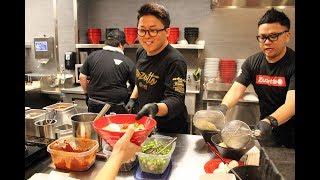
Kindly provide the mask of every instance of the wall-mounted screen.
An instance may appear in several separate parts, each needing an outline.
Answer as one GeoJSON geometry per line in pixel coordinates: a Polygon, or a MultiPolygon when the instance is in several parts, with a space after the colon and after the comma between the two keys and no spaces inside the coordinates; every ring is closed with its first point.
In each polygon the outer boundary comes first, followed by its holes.
{"type": "Polygon", "coordinates": [[[37,52],[42,51],[48,51],[48,42],[46,41],[36,41],[34,42],[35,44],[35,51],[39,51],[37,52]]]}

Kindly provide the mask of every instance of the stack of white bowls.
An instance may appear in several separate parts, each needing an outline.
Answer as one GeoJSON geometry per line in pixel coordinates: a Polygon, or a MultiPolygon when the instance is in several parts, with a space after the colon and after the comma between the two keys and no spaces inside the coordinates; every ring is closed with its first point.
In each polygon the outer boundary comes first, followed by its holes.
{"type": "Polygon", "coordinates": [[[236,59],[237,63],[237,72],[236,76],[239,76],[241,73],[241,67],[244,62],[246,59],[236,59]]]}
{"type": "Polygon", "coordinates": [[[219,64],[220,58],[205,58],[204,71],[204,77],[209,80],[212,79],[216,79],[218,76],[219,68],[219,64]]]}

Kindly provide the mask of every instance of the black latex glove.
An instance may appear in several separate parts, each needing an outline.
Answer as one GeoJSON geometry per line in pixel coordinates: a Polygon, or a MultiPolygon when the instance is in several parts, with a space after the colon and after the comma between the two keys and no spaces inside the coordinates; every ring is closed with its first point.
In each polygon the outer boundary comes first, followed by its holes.
{"type": "Polygon", "coordinates": [[[153,119],[155,117],[158,112],[158,107],[156,103],[147,103],[149,104],[145,104],[142,108],[137,114],[136,118],[134,119],[138,120],[142,118],[143,116],[147,116],[151,115],[153,119]]]}
{"type": "Polygon", "coordinates": [[[270,124],[267,122],[263,120],[260,120],[256,125],[255,129],[258,130],[260,130],[261,133],[260,136],[258,136],[259,139],[263,139],[268,138],[271,134],[272,133],[272,129],[271,124],[270,124]]]}
{"type": "Polygon", "coordinates": [[[128,112],[131,113],[133,108],[135,105],[137,99],[135,98],[130,98],[130,99],[126,105],[125,107],[128,112]]]}
{"type": "Polygon", "coordinates": [[[224,104],[220,104],[217,109],[219,111],[221,111],[225,116],[228,109],[228,107],[224,104]]]}

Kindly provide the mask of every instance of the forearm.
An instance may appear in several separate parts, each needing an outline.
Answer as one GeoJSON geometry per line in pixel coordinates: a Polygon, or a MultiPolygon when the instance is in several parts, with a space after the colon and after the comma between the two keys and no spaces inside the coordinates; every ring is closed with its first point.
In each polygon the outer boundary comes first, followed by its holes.
{"type": "Polygon", "coordinates": [[[275,112],[271,114],[271,116],[277,119],[279,125],[283,124],[288,121],[291,117],[295,115],[295,111],[294,107],[291,107],[285,104],[281,106],[280,106],[275,112]]]}
{"type": "Polygon", "coordinates": [[[121,166],[121,157],[113,155],[108,159],[108,160],[101,170],[100,170],[98,174],[95,178],[95,180],[108,180],[115,179],[121,166]]]}
{"type": "Polygon", "coordinates": [[[291,90],[287,92],[286,99],[285,103],[281,106],[273,113],[270,115],[277,119],[279,125],[283,124],[287,121],[293,116],[295,115],[295,90],[291,90]]]}
{"type": "Polygon", "coordinates": [[[246,88],[245,86],[235,81],[229,90],[224,97],[222,101],[222,104],[225,104],[228,108],[229,109],[235,106],[236,104],[243,94],[245,92],[246,88]]]}
{"type": "Polygon", "coordinates": [[[184,102],[183,97],[179,96],[170,96],[168,97],[167,97],[163,100],[158,103],[157,103],[159,110],[157,115],[160,116],[168,116],[171,118],[175,118],[176,116],[181,114],[181,112],[185,110],[185,106],[184,102]],[[160,104],[160,108],[159,106],[160,104]]]}
{"type": "Polygon", "coordinates": [[[158,109],[157,117],[158,116],[166,116],[168,113],[168,108],[166,104],[164,103],[157,103],[158,109]]]}
{"type": "Polygon", "coordinates": [[[130,97],[131,98],[135,99],[138,98],[138,89],[136,85],[135,86],[130,97]]]}
{"type": "Polygon", "coordinates": [[[80,84],[84,92],[87,93],[87,89],[88,85],[89,84],[87,79],[86,76],[80,76],[79,81],[80,79],[80,84]]]}

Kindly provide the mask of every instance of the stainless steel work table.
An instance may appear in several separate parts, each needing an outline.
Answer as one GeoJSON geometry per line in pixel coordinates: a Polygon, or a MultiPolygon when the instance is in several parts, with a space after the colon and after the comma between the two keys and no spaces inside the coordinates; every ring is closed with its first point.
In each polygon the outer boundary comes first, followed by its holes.
{"type": "MultiPolygon", "coordinates": [[[[173,165],[169,179],[173,179],[174,180],[183,178],[186,179],[199,179],[200,176],[205,173],[203,168],[205,163],[214,157],[214,155],[209,149],[202,136],[198,135],[178,134],[161,134],[174,137],[174,136],[178,137],[177,141],[176,148],[172,156],[173,165]]],[[[53,170],[68,173],[70,173],[70,177],[77,178],[83,180],[89,180],[94,178],[105,163],[107,161],[103,160],[97,159],[90,169],[86,171],[82,172],[55,170],[53,165],[51,161],[51,157],[48,157],[35,164],[25,170],[26,179],[30,177],[35,173],[45,173],[49,174],[53,170]]],[[[270,159],[275,165],[281,174],[284,175],[284,179],[288,180],[295,179],[295,150],[286,148],[268,148],[264,147],[270,159]]],[[[119,173],[116,179],[134,179],[135,168],[129,172],[119,172],[119,173]]]]}
{"type": "MultiPolygon", "coordinates": [[[[172,168],[170,176],[170,179],[180,179],[183,177],[187,177],[187,179],[199,179],[200,174],[205,174],[203,167],[205,163],[214,157],[213,153],[209,149],[200,135],[175,134],[161,134],[174,137],[174,136],[178,137],[176,147],[174,152],[172,156],[172,168]]],[[[96,161],[89,170],[83,172],[79,172],[55,170],[53,164],[48,160],[49,164],[40,172],[49,174],[52,170],[70,173],[70,177],[72,177],[85,180],[89,180],[94,178],[106,162],[97,158],[96,161]]],[[[119,173],[116,179],[134,179],[134,174],[135,170],[131,170],[130,172],[119,172],[119,173]]]]}

